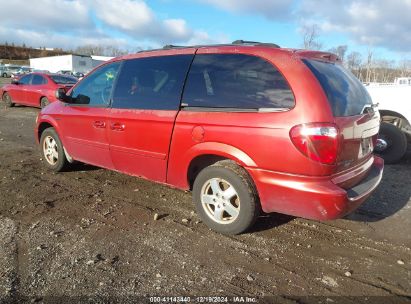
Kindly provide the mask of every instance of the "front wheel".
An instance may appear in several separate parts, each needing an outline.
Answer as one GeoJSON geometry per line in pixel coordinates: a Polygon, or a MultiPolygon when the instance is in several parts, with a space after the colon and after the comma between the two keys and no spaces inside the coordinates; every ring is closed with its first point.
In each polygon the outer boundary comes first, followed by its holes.
{"type": "Polygon", "coordinates": [[[403,133],[400,129],[393,125],[382,121],[380,128],[377,144],[375,148],[375,153],[384,159],[385,163],[389,164],[393,164],[399,162],[404,156],[407,150],[407,138],[404,132],[403,133]]]}
{"type": "Polygon", "coordinates": [[[46,97],[42,97],[40,101],[40,106],[42,109],[48,105],[49,105],[50,102],[49,101],[46,97]]]}
{"type": "Polygon", "coordinates": [[[41,136],[40,142],[41,152],[45,164],[47,168],[55,172],[59,172],[64,170],[68,166],[69,162],[67,160],[62,143],[57,133],[54,128],[49,128],[44,130],[41,136]]]}
{"type": "Polygon", "coordinates": [[[230,235],[235,234],[239,234],[250,228],[254,223],[259,213],[258,197],[253,184],[247,172],[241,167],[230,161],[220,161],[202,170],[198,175],[195,180],[193,188],[193,199],[197,212],[206,225],[217,232],[230,235]]]}

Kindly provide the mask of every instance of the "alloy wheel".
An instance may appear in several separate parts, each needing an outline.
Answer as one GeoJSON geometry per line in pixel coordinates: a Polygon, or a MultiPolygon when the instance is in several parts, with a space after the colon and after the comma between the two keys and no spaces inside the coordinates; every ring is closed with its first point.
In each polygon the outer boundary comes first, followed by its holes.
{"type": "Polygon", "coordinates": [[[207,215],[209,217],[214,221],[220,224],[229,224],[234,222],[237,218],[240,212],[240,201],[239,196],[235,188],[226,180],[219,178],[213,178],[206,181],[203,186],[201,192],[201,204],[207,215]]]}
{"type": "Polygon", "coordinates": [[[43,153],[48,163],[53,166],[58,162],[58,146],[56,141],[53,137],[49,136],[48,136],[44,139],[43,146],[43,153]]]}

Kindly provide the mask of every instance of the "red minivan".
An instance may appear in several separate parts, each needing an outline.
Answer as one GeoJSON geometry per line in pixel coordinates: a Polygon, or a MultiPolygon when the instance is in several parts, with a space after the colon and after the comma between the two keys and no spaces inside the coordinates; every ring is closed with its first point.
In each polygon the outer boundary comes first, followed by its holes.
{"type": "Polygon", "coordinates": [[[66,94],[60,91],[59,100],[44,109],[38,115],[36,133],[46,166],[55,171],[61,171],[74,160],[140,177],[186,190],[191,189],[196,210],[205,223],[214,230],[227,234],[238,234],[248,229],[255,221],[260,211],[268,213],[277,212],[317,220],[326,220],[340,218],[357,208],[377,187],[382,177],[383,161],[372,154],[379,128],[379,115],[362,84],[343,67],[335,55],[329,53],[279,48],[275,45],[241,41],[228,45],[181,47],[168,46],[160,50],[147,51],[114,59],[95,69],[66,94]]]}

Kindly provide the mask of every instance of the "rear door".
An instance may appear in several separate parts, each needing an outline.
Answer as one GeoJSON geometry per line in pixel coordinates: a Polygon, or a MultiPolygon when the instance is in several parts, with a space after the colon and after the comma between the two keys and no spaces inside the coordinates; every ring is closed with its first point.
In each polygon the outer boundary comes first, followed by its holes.
{"type": "Polygon", "coordinates": [[[337,171],[341,171],[355,166],[365,161],[371,156],[379,129],[380,119],[378,111],[373,105],[371,98],[362,84],[352,73],[347,70],[340,64],[314,60],[304,60],[307,65],[319,81],[327,97],[334,116],[334,120],[343,136],[341,149],[339,154],[337,171]]]}
{"type": "Polygon", "coordinates": [[[42,75],[37,74],[33,74],[33,79],[32,77],[31,85],[28,89],[26,93],[27,103],[34,106],[40,106],[40,98],[45,95],[43,95],[43,91],[46,89],[47,81],[42,75]]]}
{"type": "Polygon", "coordinates": [[[113,168],[109,148],[107,133],[109,127],[110,101],[114,81],[115,81],[121,62],[114,62],[102,66],[85,78],[71,91],[70,96],[71,102],[67,104],[63,114],[57,118],[61,127],[64,143],[69,153],[75,159],[90,164],[111,169],[113,168]]]}
{"type": "Polygon", "coordinates": [[[9,94],[14,102],[15,102],[27,105],[29,104],[26,99],[27,99],[26,92],[28,88],[30,85],[32,77],[32,74],[28,74],[20,78],[17,85],[14,85],[12,89],[9,92],[9,94]]]}
{"type": "Polygon", "coordinates": [[[166,182],[167,163],[171,138],[176,117],[180,107],[180,103],[184,82],[194,55],[194,49],[184,50],[185,54],[141,58],[126,60],[123,64],[113,95],[113,102],[109,122],[109,138],[111,155],[115,169],[128,174],[145,177],[149,179],[161,182],[166,182]]]}

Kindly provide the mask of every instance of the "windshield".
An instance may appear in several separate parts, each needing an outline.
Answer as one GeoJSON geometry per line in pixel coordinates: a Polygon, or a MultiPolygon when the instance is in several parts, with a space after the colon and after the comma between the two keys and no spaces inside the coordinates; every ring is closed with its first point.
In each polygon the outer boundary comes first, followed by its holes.
{"type": "Polygon", "coordinates": [[[314,60],[304,60],[305,64],[309,67],[320,83],[327,97],[335,117],[350,116],[361,114],[365,105],[372,105],[372,100],[368,93],[360,81],[350,72],[341,65],[333,63],[325,62],[314,60]]]}
{"type": "Polygon", "coordinates": [[[53,81],[58,84],[75,84],[77,82],[77,78],[69,76],[57,75],[52,75],[50,76],[53,81]]]}

